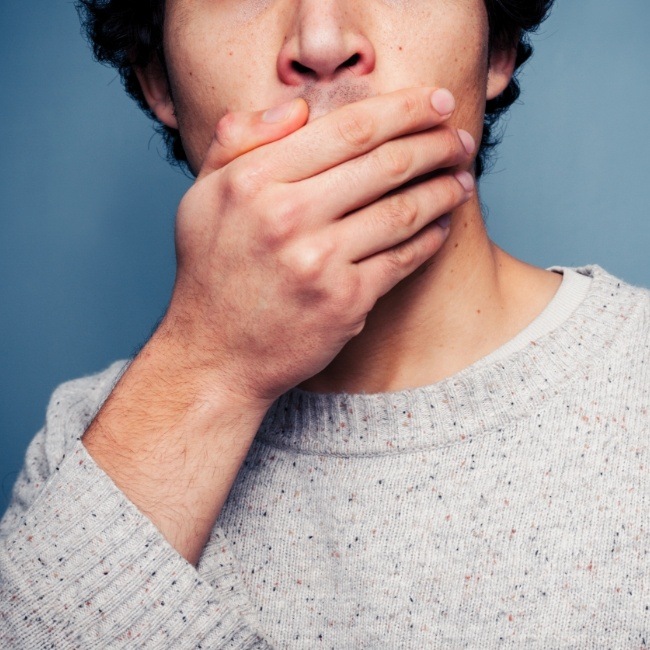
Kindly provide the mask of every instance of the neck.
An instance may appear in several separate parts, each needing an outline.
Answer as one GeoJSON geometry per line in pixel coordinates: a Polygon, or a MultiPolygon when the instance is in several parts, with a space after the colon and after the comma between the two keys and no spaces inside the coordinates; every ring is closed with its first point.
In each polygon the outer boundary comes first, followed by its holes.
{"type": "Polygon", "coordinates": [[[421,267],[379,300],[368,316],[364,330],[347,344],[326,369],[299,385],[304,390],[322,392],[372,393],[397,391],[435,383],[460,371],[512,339],[543,311],[559,287],[561,276],[526,264],[508,255],[489,240],[481,214],[479,198],[475,198],[453,213],[450,235],[440,251],[421,267]]]}

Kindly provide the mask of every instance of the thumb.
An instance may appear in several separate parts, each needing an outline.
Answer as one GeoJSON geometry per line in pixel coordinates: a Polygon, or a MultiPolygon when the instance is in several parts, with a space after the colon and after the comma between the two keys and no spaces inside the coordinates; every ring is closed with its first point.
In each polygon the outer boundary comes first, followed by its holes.
{"type": "Polygon", "coordinates": [[[306,123],[309,111],[307,104],[303,99],[298,98],[264,111],[254,112],[234,112],[225,114],[216,126],[212,141],[198,175],[197,180],[223,167],[245,153],[263,145],[280,139],[295,131],[306,123]]]}

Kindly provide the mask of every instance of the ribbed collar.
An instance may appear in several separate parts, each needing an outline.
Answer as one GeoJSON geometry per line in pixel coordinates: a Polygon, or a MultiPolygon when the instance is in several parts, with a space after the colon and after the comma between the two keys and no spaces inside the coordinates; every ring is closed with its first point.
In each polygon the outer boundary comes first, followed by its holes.
{"type": "MultiPolygon", "coordinates": [[[[299,452],[340,456],[371,456],[427,449],[471,440],[482,433],[501,429],[511,421],[531,413],[562,390],[566,383],[588,373],[605,349],[625,343],[620,331],[638,305],[633,295],[635,289],[623,283],[594,264],[574,270],[592,278],[586,297],[561,325],[509,355],[489,355],[456,374],[435,384],[402,391],[375,394],[317,393],[294,388],[283,395],[269,409],[257,435],[260,442],[299,452]]],[[[569,270],[553,266],[553,270],[569,270]]]]}

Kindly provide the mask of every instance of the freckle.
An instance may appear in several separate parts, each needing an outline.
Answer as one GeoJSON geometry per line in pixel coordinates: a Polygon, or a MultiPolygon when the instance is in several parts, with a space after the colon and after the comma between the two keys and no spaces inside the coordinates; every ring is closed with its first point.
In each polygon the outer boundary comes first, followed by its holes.
{"type": "Polygon", "coordinates": [[[399,51],[403,51],[403,47],[401,46],[398,47],[399,51]]]}
{"type": "Polygon", "coordinates": [[[229,56],[233,56],[234,52],[233,51],[229,51],[229,56]]]}
{"type": "Polygon", "coordinates": [[[464,228],[468,228],[468,222],[464,222],[464,228]]]}
{"type": "Polygon", "coordinates": [[[476,312],[477,314],[481,314],[481,310],[479,309],[477,309],[476,312]]]}

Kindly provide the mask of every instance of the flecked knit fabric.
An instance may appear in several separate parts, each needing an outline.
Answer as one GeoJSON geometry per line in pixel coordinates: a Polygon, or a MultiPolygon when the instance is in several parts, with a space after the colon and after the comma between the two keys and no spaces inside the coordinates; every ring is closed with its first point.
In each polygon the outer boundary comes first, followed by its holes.
{"type": "Polygon", "coordinates": [[[597,266],[577,270],[592,279],[584,299],[559,325],[507,353],[489,356],[443,382],[412,390],[371,395],[319,394],[292,389],[271,407],[244,463],[197,568],[186,562],[98,467],[78,440],[125,365],[117,363],[100,375],[65,384],[53,394],[45,426],[31,444],[9,508],[0,525],[0,648],[405,648],[577,648],[643,649],[650,645],[650,292],[622,283],[597,266]]]}

